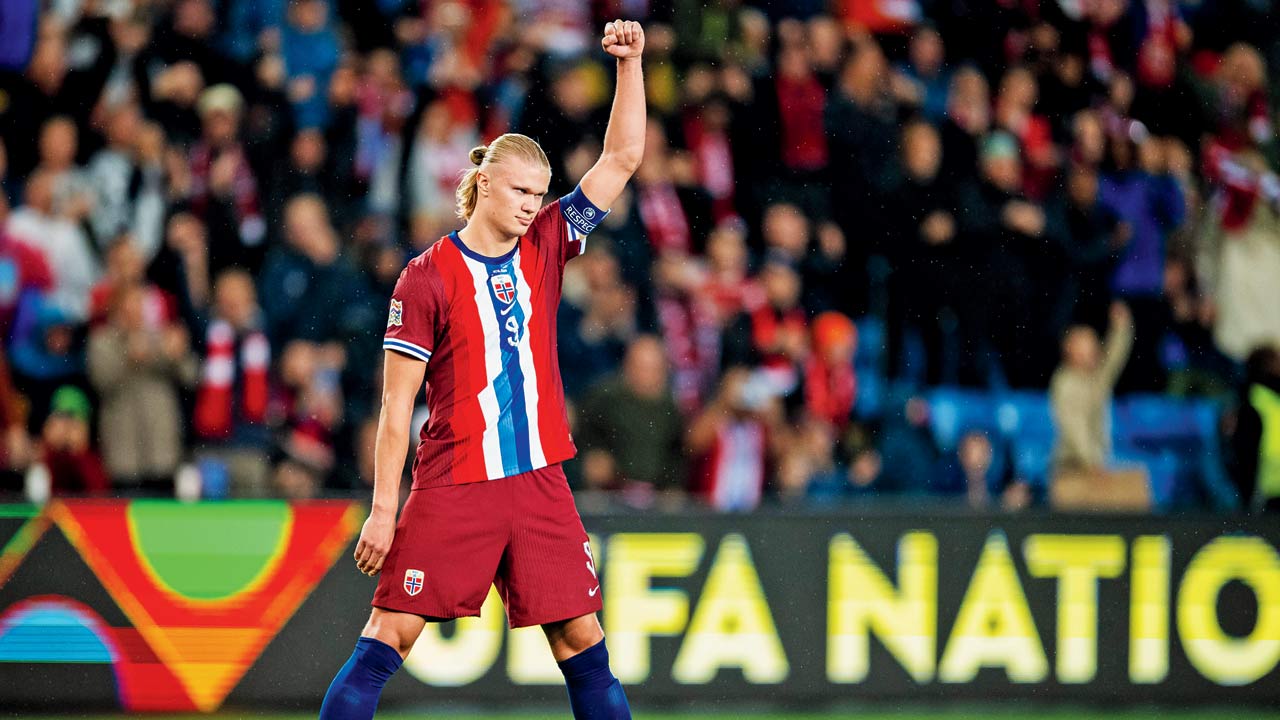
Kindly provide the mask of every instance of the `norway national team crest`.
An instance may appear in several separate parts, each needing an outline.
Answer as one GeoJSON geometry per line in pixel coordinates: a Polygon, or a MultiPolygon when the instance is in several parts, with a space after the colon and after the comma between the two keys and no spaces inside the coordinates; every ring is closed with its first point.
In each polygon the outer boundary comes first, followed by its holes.
{"type": "Polygon", "coordinates": [[[509,305],[514,302],[516,295],[516,289],[511,275],[504,272],[495,274],[490,277],[490,281],[491,287],[496,297],[505,304],[509,305]]]}
{"type": "Polygon", "coordinates": [[[415,596],[422,591],[424,584],[424,575],[423,571],[415,569],[406,569],[403,584],[405,592],[410,596],[415,596]]]}
{"type": "Polygon", "coordinates": [[[393,299],[390,304],[390,308],[387,325],[388,328],[402,325],[402,301],[393,299]]]}

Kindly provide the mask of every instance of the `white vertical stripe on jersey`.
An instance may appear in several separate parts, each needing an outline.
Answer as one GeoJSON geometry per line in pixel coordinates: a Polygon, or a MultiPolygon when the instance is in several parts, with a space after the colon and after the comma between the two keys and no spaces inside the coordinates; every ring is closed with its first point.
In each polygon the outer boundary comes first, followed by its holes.
{"type": "Polygon", "coordinates": [[[525,318],[525,325],[518,346],[519,360],[523,378],[523,389],[527,418],[530,459],[533,468],[540,468],[547,465],[540,436],[538,405],[539,398],[537,377],[530,340],[533,327],[533,313],[531,291],[531,285],[523,275],[521,254],[517,251],[513,264],[513,270],[518,302],[525,318]]]}
{"type": "Polygon", "coordinates": [[[566,225],[568,232],[568,242],[581,242],[577,254],[585,254],[587,236],[576,229],[572,224],[566,223],[566,225]]]}
{"type": "Polygon", "coordinates": [[[478,394],[478,399],[485,422],[482,444],[487,479],[504,478],[505,472],[501,450],[498,422],[500,411],[493,382],[501,372],[500,328],[492,308],[487,269],[483,264],[460,253],[465,265],[473,278],[475,289],[474,299],[484,336],[483,352],[487,382],[485,388],[478,394]]]}

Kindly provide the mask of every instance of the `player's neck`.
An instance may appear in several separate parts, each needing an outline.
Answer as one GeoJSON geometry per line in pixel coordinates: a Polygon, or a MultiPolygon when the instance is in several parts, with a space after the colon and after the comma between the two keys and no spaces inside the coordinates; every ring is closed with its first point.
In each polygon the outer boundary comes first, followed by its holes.
{"type": "Polygon", "coordinates": [[[511,251],[513,247],[520,238],[506,236],[499,230],[480,222],[470,221],[463,229],[458,232],[458,237],[468,249],[480,255],[488,257],[500,257],[511,251]]]}

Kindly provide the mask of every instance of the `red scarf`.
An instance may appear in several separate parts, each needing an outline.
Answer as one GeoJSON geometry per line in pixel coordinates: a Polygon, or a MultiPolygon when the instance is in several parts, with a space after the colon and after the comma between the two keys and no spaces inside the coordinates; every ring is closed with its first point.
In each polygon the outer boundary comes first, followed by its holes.
{"type": "MultiPolygon", "coordinates": [[[[230,323],[218,320],[210,324],[207,332],[205,357],[195,411],[195,430],[200,437],[210,439],[224,439],[231,435],[235,418],[234,391],[237,370],[236,355],[237,336],[230,323]]],[[[270,347],[265,335],[257,330],[244,335],[239,345],[239,371],[241,375],[240,415],[244,422],[259,423],[265,420],[268,401],[268,371],[270,363],[270,347]]]]}
{"type": "Polygon", "coordinates": [[[1228,232],[1239,232],[1246,228],[1252,218],[1256,204],[1260,200],[1280,209],[1280,179],[1272,173],[1260,174],[1249,167],[1239,162],[1221,145],[1213,145],[1208,149],[1205,164],[1205,178],[1218,186],[1214,204],[1218,210],[1222,229],[1228,232]]]}
{"type": "Polygon", "coordinates": [[[639,193],[639,214],[652,246],[658,255],[672,250],[687,254],[690,250],[690,229],[687,217],[673,185],[669,183],[641,185],[639,193]]]}

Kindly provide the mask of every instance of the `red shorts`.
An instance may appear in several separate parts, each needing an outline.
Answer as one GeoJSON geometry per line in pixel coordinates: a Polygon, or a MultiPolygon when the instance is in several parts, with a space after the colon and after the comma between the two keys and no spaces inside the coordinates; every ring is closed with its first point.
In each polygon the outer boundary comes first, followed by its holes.
{"type": "Polygon", "coordinates": [[[524,627],[570,619],[597,612],[603,605],[588,540],[561,466],[556,465],[502,479],[413,490],[400,516],[394,539],[380,575],[372,605],[387,610],[411,613],[436,621],[478,615],[492,585],[496,585],[504,603],[510,627],[524,627]]]}

